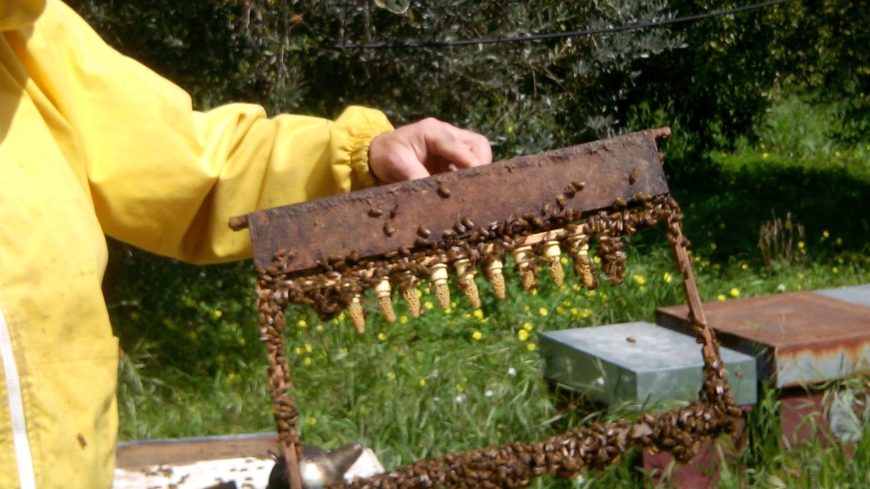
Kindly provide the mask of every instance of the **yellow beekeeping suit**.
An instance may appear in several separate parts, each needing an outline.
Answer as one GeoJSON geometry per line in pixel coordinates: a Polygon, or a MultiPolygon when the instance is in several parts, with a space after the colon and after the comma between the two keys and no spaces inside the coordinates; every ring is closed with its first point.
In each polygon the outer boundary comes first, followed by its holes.
{"type": "Polygon", "coordinates": [[[368,145],[375,136],[392,129],[382,112],[352,106],[336,121],[288,115],[267,118],[262,107],[235,103],[206,112],[192,111],[190,98],[183,90],[107,46],[69,7],[55,0],[0,0],[0,360],[0,488],[105,488],[111,485],[117,422],[115,393],[118,346],[110,327],[100,286],[107,259],[105,234],[153,252],[190,261],[212,262],[243,257],[250,253],[247,234],[230,232],[226,224],[229,217],[259,209],[319,197],[371,183],[367,160],[368,145]]]}

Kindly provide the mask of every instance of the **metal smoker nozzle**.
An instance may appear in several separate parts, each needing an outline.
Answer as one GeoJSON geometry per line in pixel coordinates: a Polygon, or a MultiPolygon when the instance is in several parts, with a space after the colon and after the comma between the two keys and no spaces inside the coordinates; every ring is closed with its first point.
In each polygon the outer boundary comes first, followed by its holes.
{"type": "MultiPolygon", "coordinates": [[[[321,489],[341,481],[345,473],[357,460],[363,452],[363,446],[358,443],[352,443],[328,452],[316,447],[308,446],[303,446],[303,454],[299,464],[304,489],[321,489]]],[[[285,489],[289,487],[289,481],[284,457],[278,456],[269,478],[267,489],[285,489]]]]}

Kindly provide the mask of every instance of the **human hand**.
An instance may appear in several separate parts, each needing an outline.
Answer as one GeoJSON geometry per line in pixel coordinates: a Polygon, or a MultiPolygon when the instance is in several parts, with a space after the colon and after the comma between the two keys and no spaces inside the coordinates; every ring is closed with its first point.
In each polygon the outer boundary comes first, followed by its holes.
{"type": "Polygon", "coordinates": [[[432,174],[488,164],[492,161],[491,147],[487,138],[479,134],[459,128],[433,118],[428,118],[411,124],[400,127],[394,131],[380,135],[373,140],[369,149],[369,167],[371,172],[380,182],[389,183],[426,177],[432,174]]]}

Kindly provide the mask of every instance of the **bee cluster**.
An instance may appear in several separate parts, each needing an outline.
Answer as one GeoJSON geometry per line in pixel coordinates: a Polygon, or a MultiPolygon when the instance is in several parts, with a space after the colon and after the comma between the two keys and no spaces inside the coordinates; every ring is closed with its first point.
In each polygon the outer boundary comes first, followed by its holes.
{"type": "MultiPolygon", "coordinates": [[[[379,257],[360,257],[356,253],[320,259],[318,272],[300,277],[292,274],[293,250],[282,250],[275,254],[269,267],[258,269],[257,294],[261,333],[269,358],[268,376],[278,432],[291,473],[302,447],[295,428],[298,420],[285,354],[283,309],[290,303],[312,306],[322,318],[331,318],[345,309],[358,331],[364,332],[363,291],[373,289],[380,312],[389,323],[395,320],[391,294],[397,288],[414,318],[422,314],[417,285],[426,279],[443,309],[450,307],[449,270],[455,273],[457,285],[473,308],[481,307],[475,276],[480,272],[489,282],[496,298],[504,299],[506,291],[503,269],[509,255],[526,291],[537,287],[539,262],[543,263],[558,286],[565,280],[561,257],[563,248],[573,260],[573,269],[583,287],[591,289],[597,287],[595,265],[590,255],[590,242],[597,240],[596,254],[601,260],[601,270],[615,286],[623,281],[626,257],[621,238],[664,221],[680,272],[693,320],[693,329],[701,344],[704,361],[704,384],[698,401],[686,407],[657,415],[645,414],[636,424],[625,420],[607,425],[591,424],[537,443],[513,443],[505,446],[451,454],[441,458],[423,461],[346,485],[353,488],[470,487],[524,487],[536,476],[576,477],[583,469],[603,467],[617,460],[630,447],[667,451],[683,462],[691,459],[703,439],[731,430],[740,412],[734,403],[713,331],[706,324],[692,273],[686,240],[682,233],[682,212],[670,195],[636,195],[629,202],[618,198],[609,209],[586,215],[570,209],[564,204],[584,188],[583,182],[572,182],[554,199],[543,204],[538,215],[510,216],[504,221],[479,226],[466,217],[458,217],[452,229],[442,230],[440,241],[431,241],[432,232],[421,225],[413,249],[403,248],[379,257]]],[[[439,187],[438,196],[449,199],[450,190],[439,187]]],[[[383,209],[368,209],[369,216],[381,216],[383,209]]],[[[396,232],[385,225],[383,233],[396,232]]]]}

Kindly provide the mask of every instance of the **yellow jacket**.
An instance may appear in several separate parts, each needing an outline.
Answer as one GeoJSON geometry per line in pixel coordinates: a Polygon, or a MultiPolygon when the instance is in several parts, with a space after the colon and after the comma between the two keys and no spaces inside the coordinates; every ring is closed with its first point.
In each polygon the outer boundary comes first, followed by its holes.
{"type": "Polygon", "coordinates": [[[0,360],[0,488],[98,488],[111,486],[117,419],[115,394],[118,345],[113,337],[100,287],[107,257],[104,233],[152,252],[196,262],[212,262],[243,257],[249,253],[249,237],[227,230],[228,217],[258,209],[327,195],[371,183],[367,162],[368,145],[375,136],[392,129],[382,112],[352,106],[336,122],[310,117],[283,115],[269,119],[259,105],[231,104],[204,113],[192,110],[189,96],[183,90],[107,46],[69,7],[55,0],[0,0],[0,360]]]}

